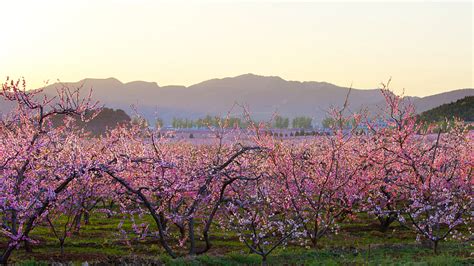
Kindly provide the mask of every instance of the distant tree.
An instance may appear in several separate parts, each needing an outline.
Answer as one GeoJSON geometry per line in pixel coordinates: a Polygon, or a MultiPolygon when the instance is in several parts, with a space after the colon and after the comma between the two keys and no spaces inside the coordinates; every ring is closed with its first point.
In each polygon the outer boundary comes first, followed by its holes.
{"type": "Polygon", "coordinates": [[[155,125],[156,128],[162,128],[164,124],[163,120],[160,118],[156,118],[155,125]]]}
{"type": "Polygon", "coordinates": [[[334,128],[335,126],[348,129],[356,127],[357,125],[356,121],[353,119],[349,119],[345,121],[341,122],[342,121],[337,121],[330,117],[326,117],[328,118],[323,119],[322,124],[323,128],[329,129],[330,128],[334,128]],[[341,124],[342,122],[342,126],[341,124]]]}
{"type": "Polygon", "coordinates": [[[243,124],[240,118],[234,117],[229,117],[227,122],[229,127],[234,128],[242,128],[243,126],[243,124]]]}
{"type": "Polygon", "coordinates": [[[172,121],[172,127],[174,128],[178,128],[178,119],[177,118],[173,118],[172,121]]]}
{"type": "Polygon", "coordinates": [[[187,120],[187,128],[193,128],[195,125],[194,121],[190,119],[188,120],[187,118],[186,122],[187,120]]]}
{"type": "MultiPolygon", "coordinates": [[[[217,116],[213,116],[207,115],[203,118],[199,118],[195,123],[196,127],[200,128],[213,127],[218,127],[220,122],[221,122],[221,118],[217,116]]],[[[231,122],[238,122],[235,120],[231,122]]]]}
{"type": "Polygon", "coordinates": [[[194,137],[193,133],[192,132],[189,136],[190,139],[193,139],[194,137]]]}
{"type": "MultiPolygon", "coordinates": [[[[77,116],[73,116],[74,122],[77,126],[81,128],[95,136],[103,135],[107,129],[114,129],[117,125],[130,122],[131,119],[123,110],[119,109],[102,108],[100,109],[88,110],[84,112],[84,121],[77,116]]],[[[60,114],[56,114],[52,119],[52,123],[54,127],[63,126],[66,115],[60,114]]]]}
{"type": "Polygon", "coordinates": [[[292,127],[294,128],[311,129],[312,127],[312,118],[303,116],[299,117],[295,117],[292,121],[292,127]]]}
{"type": "Polygon", "coordinates": [[[192,128],[197,124],[191,119],[189,119],[173,118],[172,123],[172,127],[175,128],[192,128]]]}
{"type": "Polygon", "coordinates": [[[138,125],[142,128],[147,128],[149,127],[149,123],[148,122],[144,117],[136,116],[132,118],[132,122],[130,123],[137,125],[138,125]]]}
{"type": "Polygon", "coordinates": [[[275,119],[273,126],[274,128],[285,129],[283,128],[288,128],[289,124],[289,118],[287,118],[280,116],[276,116],[275,119]]]}
{"type": "Polygon", "coordinates": [[[335,121],[333,118],[328,117],[323,119],[322,124],[323,128],[330,128],[334,125],[335,121]]]}

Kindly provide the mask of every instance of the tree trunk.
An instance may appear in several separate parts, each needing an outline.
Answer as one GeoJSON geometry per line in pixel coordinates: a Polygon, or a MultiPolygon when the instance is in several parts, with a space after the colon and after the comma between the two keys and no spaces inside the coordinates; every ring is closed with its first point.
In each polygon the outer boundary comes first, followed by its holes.
{"type": "Polygon", "coordinates": [[[60,253],[63,258],[64,255],[64,241],[65,243],[64,239],[60,239],[59,242],[60,240],[60,253]]]}
{"type": "Polygon", "coordinates": [[[184,242],[186,238],[186,232],[184,226],[184,225],[177,223],[175,223],[173,224],[177,227],[180,234],[179,240],[180,242],[184,242]]]}
{"type": "Polygon", "coordinates": [[[314,222],[314,227],[313,234],[312,238],[310,233],[312,244],[313,249],[317,250],[318,236],[319,229],[319,225],[317,219],[317,217],[314,222]]]}
{"type": "Polygon", "coordinates": [[[3,253],[0,257],[0,265],[7,265],[9,258],[11,254],[14,249],[14,247],[12,246],[7,246],[7,247],[3,253]]]}
{"type": "Polygon", "coordinates": [[[435,254],[438,254],[438,240],[434,241],[433,242],[433,250],[435,254]]]}
{"type": "Polygon", "coordinates": [[[85,225],[89,225],[90,223],[90,214],[87,210],[85,213],[84,211],[84,223],[85,225]]]}
{"type": "Polygon", "coordinates": [[[384,218],[379,218],[380,223],[380,227],[379,228],[380,232],[387,232],[390,225],[390,222],[388,221],[388,217],[384,218]]]}
{"type": "Polygon", "coordinates": [[[311,237],[312,246],[314,250],[317,250],[318,249],[317,244],[318,244],[318,240],[316,236],[315,235],[312,239],[311,237]]]}
{"type": "Polygon", "coordinates": [[[387,215],[389,216],[378,216],[378,219],[380,223],[380,231],[383,232],[387,232],[391,224],[397,219],[396,215],[392,214],[387,215]]]}
{"type": "Polygon", "coordinates": [[[81,212],[75,216],[74,219],[73,223],[74,225],[73,233],[74,235],[78,235],[79,233],[80,228],[81,224],[82,216],[83,213],[81,212]]]}
{"type": "Polygon", "coordinates": [[[29,242],[28,241],[24,241],[24,245],[25,251],[28,253],[32,253],[32,251],[33,253],[32,248],[29,242]]]}
{"type": "Polygon", "coordinates": [[[161,212],[158,214],[161,219],[163,228],[163,230],[166,230],[168,225],[168,224],[167,220],[162,212],[161,212]]]}
{"type": "Polygon", "coordinates": [[[194,220],[195,219],[191,218],[189,220],[189,235],[190,245],[189,254],[191,255],[195,255],[195,241],[194,224],[194,220]]]}

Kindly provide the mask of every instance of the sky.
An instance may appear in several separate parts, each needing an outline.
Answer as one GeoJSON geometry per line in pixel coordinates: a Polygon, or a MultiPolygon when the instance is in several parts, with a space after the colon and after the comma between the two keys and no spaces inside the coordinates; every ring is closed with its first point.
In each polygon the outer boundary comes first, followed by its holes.
{"type": "Polygon", "coordinates": [[[25,77],[29,88],[41,87],[46,83],[77,81],[86,78],[103,78],[114,77],[124,82],[137,80],[154,81],[161,85],[190,85],[213,78],[220,78],[249,73],[270,76],[279,76],[287,80],[312,81],[323,81],[356,88],[375,88],[391,77],[394,90],[409,95],[424,96],[456,89],[473,87],[473,2],[442,2],[410,1],[396,2],[374,1],[370,2],[268,1],[152,1],[139,0],[63,1],[17,1],[0,2],[0,79],[25,77]]]}

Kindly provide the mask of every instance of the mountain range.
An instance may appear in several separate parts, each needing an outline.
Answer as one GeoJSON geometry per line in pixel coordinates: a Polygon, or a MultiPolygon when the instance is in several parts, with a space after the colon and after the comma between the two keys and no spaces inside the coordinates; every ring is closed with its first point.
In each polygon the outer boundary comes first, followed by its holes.
{"type": "MultiPolygon", "coordinates": [[[[288,81],[276,76],[262,76],[251,74],[245,74],[240,76],[218,79],[212,79],[188,87],[182,86],[160,86],[154,82],[136,81],[124,83],[114,78],[100,79],[85,79],[78,82],[56,83],[45,87],[43,93],[54,96],[58,87],[66,86],[73,88],[82,86],[84,95],[93,89],[93,98],[106,107],[123,109],[132,117],[136,112],[151,121],[158,117],[164,120],[165,124],[169,124],[173,117],[194,119],[208,115],[224,115],[231,110],[234,116],[241,115],[243,110],[240,106],[245,105],[255,119],[270,119],[275,112],[284,117],[311,116],[316,124],[326,117],[328,109],[332,106],[341,106],[344,102],[349,89],[325,82],[305,81],[288,81]]],[[[440,105],[458,100],[464,97],[474,95],[474,88],[456,90],[424,97],[406,97],[415,104],[418,112],[422,112],[440,105]]],[[[364,108],[375,110],[385,105],[383,97],[378,89],[358,89],[352,88],[349,99],[349,108],[354,111],[364,108]]],[[[0,112],[4,112],[12,107],[0,101],[0,112]]]]}

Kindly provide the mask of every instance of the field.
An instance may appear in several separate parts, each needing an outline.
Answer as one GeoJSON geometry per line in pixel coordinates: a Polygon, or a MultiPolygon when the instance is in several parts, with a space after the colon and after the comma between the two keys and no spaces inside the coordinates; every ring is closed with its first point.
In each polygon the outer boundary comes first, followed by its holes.
{"type": "Polygon", "coordinates": [[[443,129],[434,124],[427,125],[417,120],[413,105],[401,105],[401,98],[386,90],[382,90],[388,104],[383,126],[360,114],[345,115],[343,110],[335,111],[330,134],[290,137],[270,133],[266,124],[249,120],[249,127],[244,130],[229,126],[228,118],[222,118],[221,126],[191,137],[189,131],[172,137],[138,123],[126,123],[109,130],[105,136],[94,137],[76,125],[66,116],[62,125],[54,126],[50,119],[57,115],[78,116],[93,108],[66,89],[59,91],[59,104],[48,101],[36,102],[36,93],[18,89],[18,82],[5,86],[1,95],[10,101],[16,101],[20,108],[0,122],[0,264],[14,263],[27,265],[60,263],[115,264],[130,263],[135,264],[246,265],[323,264],[437,264],[442,265],[473,264],[472,230],[474,205],[472,188],[474,133],[458,120],[443,129]]]}
{"type": "MultiPolygon", "coordinates": [[[[101,214],[94,214],[90,220],[90,224],[82,227],[80,233],[66,240],[64,256],[60,254],[58,240],[53,237],[48,226],[44,225],[36,228],[31,235],[33,239],[42,240],[39,245],[32,244],[32,252],[28,253],[21,249],[14,254],[10,261],[19,265],[45,265],[53,262],[72,263],[79,265],[87,261],[91,265],[95,263],[120,263],[125,262],[176,265],[258,265],[262,262],[260,257],[249,253],[247,248],[232,234],[217,230],[211,236],[214,246],[207,254],[199,256],[192,256],[176,259],[172,259],[166,255],[155,238],[149,237],[143,240],[130,240],[130,246],[120,236],[117,226],[120,220],[118,217],[108,218],[101,214]]],[[[415,237],[412,231],[395,223],[387,232],[379,232],[377,220],[363,215],[363,217],[343,224],[338,234],[331,234],[321,240],[317,250],[307,249],[292,245],[276,250],[268,260],[268,264],[319,265],[385,265],[389,264],[396,265],[404,264],[413,265],[472,265],[474,261],[472,244],[468,242],[460,242],[448,241],[441,243],[439,254],[434,255],[432,249],[414,241],[415,237]]],[[[126,222],[124,227],[131,227],[130,223],[126,222]]]]}

